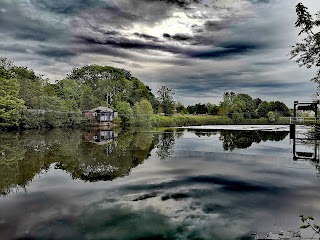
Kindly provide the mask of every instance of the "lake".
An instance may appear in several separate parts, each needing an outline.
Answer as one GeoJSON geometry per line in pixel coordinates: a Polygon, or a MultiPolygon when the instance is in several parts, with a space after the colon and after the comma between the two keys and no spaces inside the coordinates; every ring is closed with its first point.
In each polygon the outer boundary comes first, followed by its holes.
{"type": "MultiPolygon", "coordinates": [[[[122,239],[126,240],[155,239],[254,239],[253,233],[262,233],[293,230],[297,232],[302,224],[299,214],[311,215],[320,221],[320,181],[317,162],[308,159],[318,147],[310,140],[298,145],[297,141],[290,140],[288,131],[254,131],[195,129],[171,129],[164,131],[129,130],[125,131],[56,129],[49,131],[27,131],[20,133],[0,133],[0,239],[122,239]],[[302,158],[293,160],[293,154],[302,158]]],[[[303,229],[301,234],[311,234],[303,229]]]]}

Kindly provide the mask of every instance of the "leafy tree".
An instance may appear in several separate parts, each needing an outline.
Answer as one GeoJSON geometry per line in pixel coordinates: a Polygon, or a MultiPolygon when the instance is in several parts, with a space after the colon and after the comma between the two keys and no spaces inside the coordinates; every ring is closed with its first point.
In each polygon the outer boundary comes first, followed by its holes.
{"type": "Polygon", "coordinates": [[[184,106],[182,102],[176,102],[175,104],[175,108],[177,112],[178,113],[182,114],[186,114],[187,112],[187,108],[184,106]]]}
{"type": "Polygon", "coordinates": [[[128,102],[122,101],[120,102],[118,102],[116,108],[118,112],[119,116],[121,120],[121,125],[125,127],[133,124],[134,120],[133,110],[128,102]]]}
{"type": "Polygon", "coordinates": [[[219,110],[219,107],[218,106],[214,104],[209,103],[207,104],[208,114],[213,115],[217,115],[219,110]]]}
{"type": "Polygon", "coordinates": [[[271,101],[270,103],[271,111],[276,112],[278,114],[279,114],[283,116],[289,117],[290,115],[290,111],[288,107],[287,107],[285,103],[278,101],[271,101]]]}
{"type": "Polygon", "coordinates": [[[254,101],[254,109],[257,109],[262,102],[263,101],[259,98],[255,98],[254,101]]]}
{"type": "Polygon", "coordinates": [[[157,89],[158,99],[159,100],[163,111],[166,115],[170,115],[173,113],[174,107],[174,94],[173,90],[165,86],[162,86],[157,89]]]}
{"type": "Polygon", "coordinates": [[[267,118],[268,116],[268,121],[272,123],[276,121],[276,117],[274,112],[270,111],[269,113],[268,111],[267,118]]]}
{"type": "Polygon", "coordinates": [[[10,71],[11,71],[11,70],[13,67],[14,66],[12,61],[9,59],[5,57],[0,57],[0,66],[4,68],[5,70],[10,71]]]}
{"type": "Polygon", "coordinates": [[[238,109],[238,111],[243,113],[245,119],[250,118],[251,118],[251,115],[254,110],[254,101],[251,96],[250,96],[247,94],[239,93],[241,94],[237,94],[235,98],[235,106],[234,108],[238,109]]]}
{"type": "Polygon", "coordinates": [[[79,84],[74,80],[69,79],[65,79],[60,81],[55,85],[59,88],[58,94],[59,98],[63,99],[64,101],[64,109],[68,111],[75,111],[79,109],[80,96],[79,92],[81,91],[81,88],[79,84]]]}
{"type": "Polygon", "coordinates": [[[188,113],[193,114],[197,113],[196,112],[196,106],[194,105],[189,105],[187,108],[188,113]]]}
{"type": "Polygon", "coordinates": [[[263,101],[259,106],[257,110],[257,113],[259,117],[263,117],[267,118],[268,116],[268,112],[272,111],[271,110],[271,107],[269,102],[265,101],[263,101]]]}
{"type": "Polygon", "coordinates": [[[224,92],[223,99],[222,103],[221,101],[220,104],[220,115],[228,115],[233,110],[234,106],[234,100],[236,96],[236,94],[235,93],[231,91],[232,92],[224,92]]]}
{"type": "Polygon", "coordinates": [[[232,115],[231,119],[232,119],[234,123],[238,123],[236,124],[243,122],[244,118],[244,114],[239,112],[234,112],[232,115]]]}
{"type": "Polygon", "coordinates": [[[199,104],[201,103],[197,104],[196,105],[196,113],[199,114],[206,114],[208,111],[208,109],[206,105],[204,104],[199,104]]]}
{"type": "Polygon", "coordinates": [[[96,107],[98,104],[97,100],[94,96],[93,92],[91,88],[85,85],[83,86],[82,87],[82,93],[80,97],[79,102],[80,109],[85,110],[89,110],[96,107]]]}
{"type": "Polygon", "coordinates": [[[238,114],[236,115],[238,116],[242,115],[245,118],[251,118],[251,115],[254,109],[254,102],[252,98],[252,97],[247,94],[237,94],[233,92],[225,92],[223,98],[223,100],[220,104],[220,114],[224,115],[228,115],[231,119],[234,113],[240,113],[240,115],[238,114]]]}
{"type": "MultiPolygon", "coordinates": [[[[306,37],[300,42],[295,44],[292,48],[290,52],[291,59],[293,59],[298,63],[300,67],[303,66],[310,68],[314,67],[319,68],[320,64],[320,32],[318,28],[320,25],[320,15],[319,13],[313,16],[308,12],[308,8],[303,5],[302,3],[298,3],[296,6],[297,19],[295,25],[297,27],[301,29],[299,35],[303,34],[306,37]]],[[[313,81],[320,84],[320,70],[318,70],[316,76],[311,79],[313,81]]]]}
{"type": "Polygon", "coordinates": [[[149,127],[152,125],[153,119],[153,111],[151,103],[148,100],[144,99],[140,101],[135,103],[133,109],[134,114],[135,118],[135,125],[138,126],[145,127],[149,127]]]}
{"type": "Polygon", "coordinates": [[[32,109],[43,109],[41,98],[45,94],[44,89],[45,83],[46,85],[45,80],[43,80],[41,76],[36,75],[34,71],[29,69],[26,67],[20,67],[14,66],[11,71],[12,71],[18,82],[20,87],[19,88],[19,98],[23,99],[27,108],[32,109]]]}
{"type": "MultiPolygon", "coordinates": [[[[99,105],[106,106],[117,106],[117,103],[123,101],[129,102],[132,107],[135,103],[144,99],[148,100],[157,111],[159,103],[151,91],[151,89],[146,86],[138,79],[132,76],[129,71],[108,66],[89,65],[79,68],[75,68],[67,77],[68,80],[75,80],[79,87],[80,85],[79,92],[81,96],[80,99],[83,99],[91,92],[90,107],[94,107],[99,105]],[[95,106],[91,105],[95,103],[95,106]]],[[[81,100],[79,104],[83,110],[89,107],[81,100]]]]}
{"type": "Polygon", "coordinates": [[[14,127],[18,126],[21,118],[21,113],[24,108],[24,101],[18,97],[19,91],[19,85],[17,79],[9,72],[0,65],[0,128],[14,127]]]}

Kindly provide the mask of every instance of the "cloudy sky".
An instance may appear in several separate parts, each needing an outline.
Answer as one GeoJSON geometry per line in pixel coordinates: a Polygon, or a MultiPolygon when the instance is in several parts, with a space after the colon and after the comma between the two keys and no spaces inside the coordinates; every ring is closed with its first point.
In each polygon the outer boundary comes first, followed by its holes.
{"type": "MultiPolygon", "coordinates": [[[[280,100],[291,106],[294,100],[309,100],[316,87],[309,79],[314,75],[314,71],[298,67],[287,55],[292,45],[299,40],[297,36],[298,30],[293,26],[296,19],[294,7],[299,1],[271,0],[67,0],[0,0],[0,55],[11,59],[18,65],[25,65],[53,81],[62,78],[74,68],[89,64],[109,65],[130,70],[132,74],[142,80],[154,90],[161,85],[166,85],[174,89],[176,99],[186,104],[190,104],[211,102],[218,104],[224,91],[242,92],[266,100],[280,100]]],[[[304,0],[303,2],[313,14],[320,10],[320,0],[304,0]]]]}

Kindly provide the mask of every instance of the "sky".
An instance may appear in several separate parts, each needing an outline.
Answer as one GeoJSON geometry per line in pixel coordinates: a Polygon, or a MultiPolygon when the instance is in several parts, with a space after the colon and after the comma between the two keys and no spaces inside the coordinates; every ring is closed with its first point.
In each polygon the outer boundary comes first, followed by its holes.
{"type": "MultiPolygon", "coordinates": [[[[317,86],[311,80],[316,70],[301,68],[287,56],[291,47],[300,40],[298,36],[299,30],[295,28],[295,6],[299,1],[293,0],[122,0],[0,0],[0,56],[10,58],[17,65],[27,66],[52,81],[63,79],[73,68],[94,64],[111,66],[130,70],[132,75],[139,78],[155,92],[158,87],[165,85],[173,89],[176,99],[186,105],[209,102],[219,104],[225,91],[248,94],[255,98],[270,101],[282,101],[292,108],[294,100],[309,101],[317,86]]],[[[320,10],[320,0],[301,0],[313,15],[320,10]]]]}

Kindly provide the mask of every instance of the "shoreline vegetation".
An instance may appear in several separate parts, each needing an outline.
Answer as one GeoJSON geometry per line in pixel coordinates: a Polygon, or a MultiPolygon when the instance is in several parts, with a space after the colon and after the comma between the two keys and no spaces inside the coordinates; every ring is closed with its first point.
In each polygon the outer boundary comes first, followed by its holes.
{"type": "Polygon", "coordinates": [[[37,74],[32,70],[26,67],[16,66],[9,59],[0,57],[0,130],[56,128],[77,128],[96,125],[87,121],[83,113],[99,106],[106,107],[118,113],[118,117],[112,122],[110,126],[127,127],[141,127],[145,128],[160,127],[174,127],[204,125],[242,124],[289,124],[289,118],[293,112],[281,101],[264,101],[259,98],[254,99],[246,93],[224,92],[222,101],[217,104],[211,103],[202,103],[186,106],[181,102],[175,101],[173,90],[166,86],[159,87],[154,95],[149,86],[145,85],[142,81],[134,77],[129,71],[108,66],[89,65],[73,69],[63,80],[50,81],[37,74]]]}

